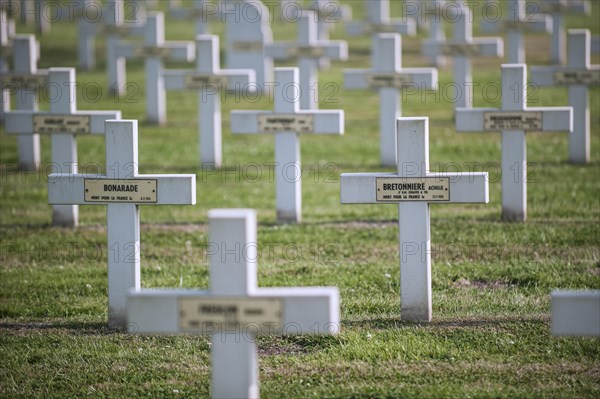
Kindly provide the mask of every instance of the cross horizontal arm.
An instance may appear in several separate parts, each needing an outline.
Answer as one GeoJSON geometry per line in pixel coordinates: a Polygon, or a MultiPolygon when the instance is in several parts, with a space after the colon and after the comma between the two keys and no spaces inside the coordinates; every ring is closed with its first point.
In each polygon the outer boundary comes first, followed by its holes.
{"type": "Polygon", "coordinates": [[[595,86],[600,86],[600,65],[594,65],[586,70],[561,66],[541,67],[531,67],[530,72],[530,79],[533,84],[540,86],[551,86],[573,84],[576,82],[584,85],[595,86]]]}
{"type": "MultiPolygon", "coordinates": [[[[118,180],[119,183],[126,185],[133,180],[156,181],[156,186],[155,201],[150,202],[144,201],[133,201],[129,203],[168,205],[188,204],[193,205],[196,203],[196,176],[192,174],[168,175],[137,175],[129,179],[118,180]]],[[[116,180],[106,176],[60,173],[56,174],[52,174],[48,176],[48,204],[77,204],[82,205],[97,204],[101,205],[115,202],[116,201],[86,200],[85,186],[86,182],[102,182],[102,180],[112,181],[113,184],[116,180]]]]}
{"type": "Polygon", "coordinates": [[[251,92],[256,90],[253,84],[256,81],[256,72],[252,69],[226,69],[213,74],[202,73],[192,70],[168,70],[163,72],[165,88],[169,90],[197,90],[207,88],[212,84],[212,91],[225,89],[230,90],[247,90],[251,92]]]}
{"type": "Polygon", "coordinates": [[[315,110],[285,114],[274,113],[271,111],[231,111],[231,133],[238,134],[271,133],[282,131],[287,131],[300,133],[335,134],[344,134],[344,111],[315,110]],[[293,128],[277,130],[264,129],[259,122],[260,118],[271,117],[276,120],[285,119],[290,119],[289,125],[298,124],[298,121],[302,121],[306,129],[302,129],[294,130],[293,128]]]}
{"type": "Polygon", "coordinates": [[[52,118],[69,117],[89,117],[89,131],[80,134],[99,134],[103,135],[105,132],[105,121],[112,119],[121,119],[121,111],[79,111],[69,114],[57,114],[49,112],[45,112],[21,110],[17,110],[6,113],[5,118],[5,132],[8,134],[22,134],[39,133],[34,131],[34,116],[40,116],[52,118]]]}
{"type": "MultiPolygon", "coordinates": [[[[442,203],[489,203],[488,182],[489,180],[487,172],[471,172],[469,173],[427,173],[425,178],[448,178],[449,188],[449,200],[431,201],[421,201],[419,202],[442,203]]],[[[377,201],[377,178],[394,178],[403,179],[394,173],[342,173],[340,177],[340,196],[342,204],[358,204],[389,203],[389,201],[377,201]]],[[[396,201],[399,203],[405,201],[396,201]]]]}
{"type": "MultiPolygon", "coordinates": [[[[573,128],[573,109],[570,107],[560,107],[544,108],[528,107],[523,111],[504,111],[497,109],[456,109],[456,131],[465,132],[500,131],[500,129],[486,129],[485,124],[485,114],[488,113],[512,115],[523,113],[539,113],[541,116],[541,129],[534,129],[541,132],[549,131],[553,132],[560,131],[565,131],[572,132],[573,128]]],[[[523,129],[505,129],[508,130],[525,130],[523,129]]]]}
{"type": "Polygon", "coordinates": [[[131,290],[128,299],[128,324],[129,332],[174,334],[187,331],[179,327],[179,303],[180,299],[197,298],[204,298],[213,300],[226,299],[248,299],[273,298],[282,300],[281,318],[282,330],[285,334],[303,334],[335,333],[339,331],[340,324],[339,313],[339,293],[336,287],[300,287],[298,288],[271,288],[259,289],[255,294],[248,297],[215,296],[204,290],[170,290],[146,289],[139,291],[131,290]]]}
{"type": "MultiPolygon", "coordinates": [[[[401,72],[397,73],[389,73],[377,72],[367,69],[344,70],[344,87],[347,89],[365,89],[373,87],[378,88],[382,86],[377,83],[374,87],[371,82],[374,80],[381,81],[376,77],[390,77],[390,79],[407,86],[417,86],[418,88],[433,89],[438,81],[438,72],[436,68],[403,68],[401,72]]],[[[398,85],[390,83],[391,87],[398,87],[398,85]]]]}

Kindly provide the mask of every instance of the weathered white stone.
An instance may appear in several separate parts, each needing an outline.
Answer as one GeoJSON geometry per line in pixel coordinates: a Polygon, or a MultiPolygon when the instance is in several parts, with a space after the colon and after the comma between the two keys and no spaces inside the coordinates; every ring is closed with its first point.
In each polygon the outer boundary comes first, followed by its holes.
{"type": "Polygon", "coordinates": [[[552,334],[556,336],[583,336],[600,337],[600,291],[559,291],[552,292],[551,297],[551,318],[552,334]]]}

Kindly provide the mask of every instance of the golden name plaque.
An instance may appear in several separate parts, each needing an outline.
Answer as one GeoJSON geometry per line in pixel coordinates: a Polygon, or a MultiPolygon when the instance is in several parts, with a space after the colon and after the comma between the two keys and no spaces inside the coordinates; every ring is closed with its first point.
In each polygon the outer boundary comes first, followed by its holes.
{"type": "Polygon", "coordinates": [[[60,115],[33,115],[33,132],[39,134],[55,134],[59,133],[82,134],[91,134],[90,123],[90,116],[84,115],[60,115]]]}
{"type": "Polygon", "coordinates": [[[283,309],[283,300],[279,298],[256,298],[248,297],[238,298],[228,297],[220,298],[198,297],[183,297],[178,300],[179,319],[179,328],[186,331],[210,334],[219,331],[243,332],[252,333],[258,332],[267,333],[276,333],[282,331],[283,309]]]}
{"type": "Polygon", "coordinates": [[[258,131],[266,133],[283,132],[287,132],[310,133],[314,132],[314,116],[309,114],[304,115],[300,114],[266,114],[258,116],[258,131]]]}
{"type": "Polygon", "coordinates": [[[85,202],[117,203],[157,203],[157,180],[151,179],[146,180],[140,179],[84,179],[84,198],[85,202]]]}
{"type": "Polygon", "coordinates": [[[239,41],[237,42],[233,42],[231,47],[235,50],[240,51],[262,51],[264,46],[262,42],[258,41],[248,42],[250,41],[239,41]]]}
{"type": "Polygon", "coordinates": [[[367,76],[367,83],[370,88],[400,88],[405,87],[415,81],[411,75],[402,74],[371,74],[367,76]]]}
{"type": "Polygon", "coordinates": [[[139,47],[134,49],[134,55],[137,57],[150,57],[165,58],[170,57],[171,53],[171,49],[163,47],[139,47]]]}
{"type": "Polygon", "coordinates": [[[319,58],[325,56],[325,52],[322,47],[302,46],[298,47],[290,47],[287,52],[289,57],[306,58],[319,58]]]}
{"type": "Polygon", "coordinates": [[[414,178],[392,177],[376,178],[376,201],[393,203],[417,201],[437,202],[450,201],[450,183],[448,177],[418,177],[414,178]]]}
{"type": "Polygon", "coordinates": [[[470,44],[451,43],[447,43],[442,46],[442,54],[445,56],[465,56],[470,57],[479,56],[481,52],[479,46],[470,44]]]}
{"type": "Polygon", "coordinates": [[[226,76],[213,76],[197,74],[189,74],[185,76],[185,87],[188,89],[196,89],[196,90],[209,88],[213,89],[224,90],[228,87],[228,80],[226,76]]]}
{"type": "Polygon", "coordinates": [[[556,72],[554,75],[554,79],[557,85],[573,85],[578,84],[590,86],[596,86],[600,85],[600,68],[599,70],[581,71],[574,70],[572,71],[566,71],[556,72]]]}
{"type": "Polygon", "coordinates": [[[542,112],[520,111],[502,111],[498,112],[484,112],[484,130],[489,131],[541,131],[543,126],[543,119],[542,112]]]}
{"type": "Polygon", "coordinates": [[[3,89],[7,89],[12,91],[24,89],[27,90],[40,90],[47,84],[48,80],[48,73],[39,73],[34,75],[14,74],[7,74],[0,79],[3,89]]]}

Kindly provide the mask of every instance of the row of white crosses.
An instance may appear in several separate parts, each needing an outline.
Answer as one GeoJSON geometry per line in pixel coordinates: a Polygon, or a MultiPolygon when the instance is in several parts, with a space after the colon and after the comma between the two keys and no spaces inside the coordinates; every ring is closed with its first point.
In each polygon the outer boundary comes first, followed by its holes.
{"type": "Polygon", "coordinates": [[[76,169],[66,173],[53,173],[48,178],[48,202],[56,206],[71,207],[79,205],[107,205],[108,292],[108,319],[110,328],[125,329],[127,317],[127,295],[131,289],[140,290],[140,205],[176,205],[185,204],[194,205],[196,201],[196,176],[192,174],[166,175],[139,174],[137,120],[106,120],[99,123],[105,136],[106,150],[106,175],[78,174],[76,169]]]}
{"type": "Polygon", "coordinates": [[[318,81],[317,72],[320,65],[320,60],[348,60],[348,47],[346,41],[333,41],[318,39],[318,30],[317,13],[304,10],[297,23],[298,37],[296,43],[286,42],[275,42],[265,48],[265,55],[276,60],[297,60],[299,72],[300,98],[300,108],[308,110],[313,109],[318,109],[318,81]]]}
{"type": "Polygon", "coordinates": [[[383,33],[373,37],[372,54],[373,69],[367,69],[344,70],[344,86],[348,89],[364,89],[369,88],[378,91],[380,101],[379,110],[380,150],[381,164],[385,166],[393,166],[397,164],[396,153],[396,132],[394,127],[396,119],[401,116],[400,92],[407,87],[422,89],[431,89],[438,84],[438,76],[436,68],[402,68],[402,50],[401,35],[393,33],[383,33]]]}
{"type": "Polygon", "coordinates": [[[254,111],[244,110],[231,112],[231,131],[235,134],[249,134],[268,133],[275,134],[275,176],[277,221],[285,223],[299,223],[301,219],[301,205],[302,201],[301,186],[302,166],[301,168],[299,134],[332,134],[339,135],[344,133],[344,110],[305,110],[300,108],[300,100],[299,73],[297,68],[275,68],[274,111],[254,111]]]}
{"type": "Polygon", "coordinates": [[[128,299],[128,330],[132,333],[157,334],[195,334],[211,336],[211,397],[216,398],[259,398],[257,335],[337,334],[340,328],[339,307],[339,293],[336,287],[307,287],[259,288],[257,282],[257,251],[258,247],[255,211],[243,209],[220,209],[208,211],[208,229],[209,239],[207,250],[209,255],[210,283],[208,290],[154,289],[132,290],[128,299]]]}
{"type": "Polygon", "coordinates": [[[397,139],[394,148],[397,153],[397,173],[342,173],[340,180],[341,204],[398,204],[399,214],[400,291],[401,295],[401,316],[403,320],[418,322],[430,322],[432,315],[431,284],[431,261],[430,204],[471,203],[485,203],[489,201],[487,172],[457,173],[438,173],[429,171],[429,139],[428,118],[399,118],[396,123],[397,139]]]}
{"type": "Polygon", "coordinates": [[[501,164],[502,176],[502,218],[509,221],[521,222],[526,220],[527,212],[527,162],[525,134],[529,131],[547,132],[566,131],[571,133],[573,129],[573,111],[571,107],[539,107],[535,108],[527,106],[527,77],[526,66],[522,64],[507,64],[502,66],[502,108],[471,109],[461,108],[456,109],[456,131],[471,131],[502,132],[502,160],[501,164]]]}
{"type": "MultiPolygon", "coordinates": [[[[37,42],[34,35],[14,35],[12,47],[12,72],[4,73],[0,80],[1,85],[10,92],[14,93],[15,109],[20,110],[36,111],[38,107],[38,92],[47,87],[48,70],[37,70],[37,42]]],[[[39,134],[18,135],[17,139],[19,166],[20,170],[33,171],[38,169],[41,163],[40,152],[40,141],[39,134]]]]}
{"type": "MultiPolygon", "coordinates": [[[[6,113],[5,132],[11,134],[32,136],[38,134],[51,134],[51,160],[53,167],[64,173],[76,174],[78,169],[76,135],[104,135],[104,122],[109,119],[117,119],[121,117],[121,111],[78,111],[76,103],[76,77],[74,68],[49,68],[48,73],[48,80],[47,89],[50,102],[50,111],[24,110],[17,110],[6,113]]],[[[52,224],[56,226],[78,226],[78,209],[76,205],[57,205],[53,207],[52,224]]]]}
{"type": "Polygon", "coordinates": [[[197,90],[199,106],[198,117],[199,141],[199,154],[202,165],[209,168],[220,168],[222,160],[221,91],[249,92],[256,87],[256,75],[253,69],[220,69],[219,38],[213,35],[198,35],[196,39],[196,70],[165,70],[163,74],[165,89],[170,90],[197,90]]]}
{"type": "Polygon", "coordinates": [[[463,91],[452,96],[455,100],[454,108],[471,108],[473,101],[473,86],[471,62],[471,57],[494,57],[499,58],[503,57],[504,43],[502,39],[497,37],[481,38],[472,38],[472,19],[469,8],[460,3],[446,5],[446,11],[453,19],[453,40],[424,40],[423,45],[423,54],[434,59],[440,55],[453,57],[453,80],[456,85],[456,89],[463,91]]]}
{"type": "Polygon", "coordinates": [[[567,86],[569,90],[569,103],[573,108],[573,134],[569,136],[569,162],[577,164],[584,164],[590,161],[590,111],[588,86],[600,86],[600,65],[590,65],[590,30],[569,30],[568,39],[568,61],[566,66],[536,67],[531,67],[531,80],[533,84],[542,87],[547,86],[551,87],[562,86],[567,86]]]}
{"type": "Polygon", "coordinates": [[[506,32],[507,38],[507,63],[514,64],[522,64],[526,62],[525,53],[524,33],[529,31],[552,33],[552,21],[550,16],[538,13],[531,13],[525,0],[508,0],[508,4],[506,18],[496,21],[486,18],[482,22],[481,29],[486,32],[506,32]]]}

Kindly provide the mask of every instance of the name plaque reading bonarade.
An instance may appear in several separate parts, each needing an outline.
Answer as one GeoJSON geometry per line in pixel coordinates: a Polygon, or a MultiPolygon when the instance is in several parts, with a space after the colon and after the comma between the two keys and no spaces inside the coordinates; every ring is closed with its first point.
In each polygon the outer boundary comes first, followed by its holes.
{"type": "Polygon", "coordinates": [[[543,122],[542,112],[520,111],[501,111],[497,112],[484,112],[484,130],[489,131],[508,131],[512,130],[525,131],[531,131],[542,130],[543,122]]]}
{"type": "Polygon", "coordinates": [[[563,85],[579,84],[584,85],[600,85],[600,68],[599,70],[581,71],[574,70],[572,71],[562,71],[554,73],[554,79],[557,85],[563,85]]]}
{"type": "Polygon", "coordinates": [[[137,57],[152,57],[165,58],[170,56],[171,52],[171,48],[157,47],[150,47],[147,46],[143,47],[139,47],[134,49],[134,55],[137,57]]]}
{"type": "Polygon", "coordinates": [[[312,133],[314,130],[314,120],[313,115],[307,114],[267,114],[267,115],[258,115],[258,131],[267,133],[280,132],[289,132],[312,133]]]}
{"type": "Polygon", "coordinates": [[[438,202],[450,200],[450,185],[448,177],[418,177],[414,178],[392,177],[376,178],[376,202],[388,202],[395,203],[399,202],[418,201],[438,202]]]}
{"type": "Polygon", "coordinates": [[[135,179],[84,179],[84,198],[85,202],[135,203],[157,203],[157,180],[153,179],[135,179]]]}
{"type": "Polygon", "coordinates": [[[320,47],[304,46],[300,46],[298,47],[290,47],[287,52],[289,57],[298,57],[302,58],[303,57],[311,58],[324,57],[325,53],[324,49],[320,47]]]}
{"type": "Polygon", "coordinates": [[[479,46],[470,44],[454,43],[447,43],[442,46],[442,54],[446,56],[467,56],[471,57],[480,55],[480,50],[479,46]]]}
{"type": "Polygon", "coordinates": [[[189,331],[205,333],[210,333],[223,330],[240,330],[249,332],[258,331],[265,333],[282,331],[283,308],[282,299],[278,298],[254,298],[250,297],[236,298],[183,297],[178,300],[179,320],[179,328],[189,331]]]}
{"type": "Polygon", "coordinates": [[[47,83],[48,79],[48,72],[42,73],[38,73],[34,75],[14,74],[7,74],[0,79],[3,89],[7,89],[12,91],[22,89],[35,90],[39,90],[43,88],[47,83]]]}
{"type": "Polygon", "coordinates": [[[203,75],[201,74],[189,74],[185,76],[185,87],[189,89],[204,89],[208,88],[217,89],[226,89],[228,85],[228,80],[226,76],[203,75]]]}
{"type": "Polygon", "coordinates": [[[59,133],[82,134],[91,134],[90,125],[90,116],[86,115],[33,115],[33,131],[38,134],[52,134],[59,133]]]}
{"type": "Polygon", "coordinates": [[[411,75],[401,74],[371,74],[367,76],[367,83],[370,88],[384,88],[388,87],[399,88],[406,87],[406,85],[411,83],[414,81],[411,75]]]}

